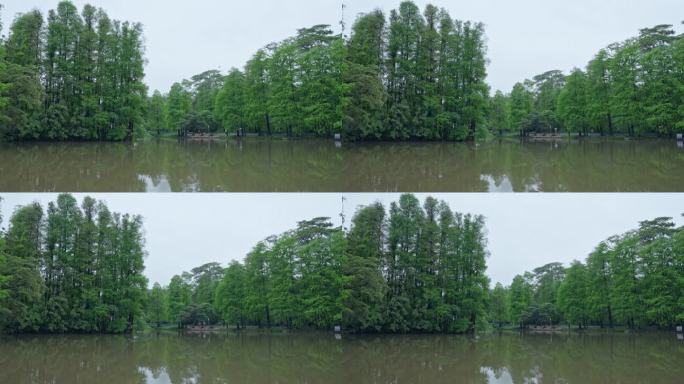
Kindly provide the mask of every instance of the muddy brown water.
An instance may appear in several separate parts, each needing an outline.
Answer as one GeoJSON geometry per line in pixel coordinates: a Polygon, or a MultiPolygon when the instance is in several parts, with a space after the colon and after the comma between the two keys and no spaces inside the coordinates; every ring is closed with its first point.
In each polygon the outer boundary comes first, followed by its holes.
{"type": "Polygon", "coordinates": [[[7,192],[538,192],[684,192],[684,150],[673,140],[646,139],[642,140],[600,139],[524,142],[508,140],[477,144],[451,143],[335,143],[331,140],[296,140],[251,138],[240,140],[193,141],[159,140],[132,144],[116,143],[0,143],[0,191],[7,192]]]}
{"type": "Polygon", "coordinates": [[[673,333],[621,334],[513,334],[480,336],[476,338],[464,336],[357,336],[343,335],[339,340],[331,333],[260,334],[244,333],[180,334],[167,332],[133,337],[117,336],[25,336],[0,338],[0,383],[144,383],[148,384],[189,383],[387,383],[654,383],[681,383],[684,376],[684,343],[673,333]]]}

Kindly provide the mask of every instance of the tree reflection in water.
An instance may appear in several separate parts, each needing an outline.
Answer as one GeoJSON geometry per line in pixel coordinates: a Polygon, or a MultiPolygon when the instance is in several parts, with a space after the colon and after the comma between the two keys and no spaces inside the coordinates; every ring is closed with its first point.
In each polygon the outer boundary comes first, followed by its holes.
{"type": "Polygon", "coordinates": [[[514,140],[476,144],[452,143],[346,143],[337,148],[333,141],[266,139],[251,139],[209,142],[179,142],[167,140],[131,144],[113,143],[44,143],[0,145],[0,190],[18,192],[156,192],[160,191],[189,192],[503,192],[543,191],[548,192],[678,192],[684,189],[684,151],[678,149],[674,141],[660,140],[629,141],[614,139],[565,140],[558,142],[531,142],[523,144],[514,140]]]}
{"type": "Polygon", "coordinates": [[[463,336],[345,336],[337,341],[332,333],[295,333],[271,334],[248,331],[240,334],[177,334],[173,332],[128,337],[118,336],[27,336],[2,338],[0,345],[0,383],[85,383],[100,382],[143,383],[214,383],[218,382],[281,383],[401,383],[423,382],[436,383],[468,382],[501,383],[556,382],[578,383],[635,382],[667,383],[678,382],[684,373],[684,345],[672,334],[649,333],[643,334],[622,334],[490,335],[474,338],[463,336]]]}

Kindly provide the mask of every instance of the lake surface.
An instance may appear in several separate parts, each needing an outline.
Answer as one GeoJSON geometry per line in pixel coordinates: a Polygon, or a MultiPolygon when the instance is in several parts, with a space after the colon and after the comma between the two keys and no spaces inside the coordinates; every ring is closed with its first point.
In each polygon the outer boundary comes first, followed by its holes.
{"type": "Polygon", "coordinates": [[[332,141],[269,139],[250,139],[207,142],[164,140],[132,144],[114,143],[37,143],[0,145],[0,191],[9,192],[403,192],[684,192],[684,150],[673,140],[649,140],[631,141],[620,139],[561,140],[554,142],[520,142],[515,140],[477,144],[449,143],[408,143],[336,144],[332,141]]]}
{"type": "Polygon", "coordinates": [[[0,383],[146,383],[150,384],[183,383],[397,383],[681,383],[684,376],[684,343],[673,334],[621,334],[491,335],[474,338],[463,336],[343,336],[339,341],[331,334],[247,334],[179,335],[172,332],[133,337],[115,336],[28,336],[0,338],[0,383]]]}

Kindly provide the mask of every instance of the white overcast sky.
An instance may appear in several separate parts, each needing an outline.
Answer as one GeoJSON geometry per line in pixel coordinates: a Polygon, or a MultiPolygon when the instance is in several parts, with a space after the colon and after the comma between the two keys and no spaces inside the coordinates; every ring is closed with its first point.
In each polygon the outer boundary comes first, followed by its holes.
{"type": "MultiPolygon", "coordinates": [[[[104,8],[112,18],[141,22],[145,27],[147,51],[147,82],[152,90],[168,91],[172,83],[209,69],[219,68],[226,71],[232,67],[241,67],[258,48],[293,35],[298,28],[319,24],[331,24],[338,30],[342,1],[347,5],[346,19],[350,26],[358,13],[370,11],[377,7],[388,13],[399,5],[400,0],[183,0],[91,0],[91,4],[104,8]]],[[[452,17],[486,23],[490,58],[489,81],[493,88],[509,91],[514,83],[551,69],[571,70],[574,66],[583,67],[597,51],[611,43],[635,36],[640,28],[661,24],[674,24],[679,32],[684,14],[684,1],[678,0],[477,0],[436,0],[431,3],[449,10],[452,17]]],[[[57,0],[0,0],[6,6],[2,13],[6,31],[15,14],[37,8],[45,13],[57,5],[57,0]]],[[[87,1],[75,0],[80,9],[87,1]]],[[[422,9],[429,1],[417,0],[422,9]]]]}
{"type": "MultiPolygon", "coordinates": [[[[152,282],[167,284],[172,276],[209,262],[220,262],[226,266],[231,260],[242,260],[257,242],[295,227],[298,221],[321,216],[332,217],[339,226],[342,194],[89,194],[97,199],[106,201],[110,209],[118,212],[139,214],[144,217],[147,242],[146,274],[152,282]]],[[[448,202],[453,209],[459,212],[485,215],[487,222],[490,256],[488,263],[488,274],[494,282],[509,284],[515,275],[555,261],[569,263],[575,260],[584,260],[597,244],[611,236],[636,228],[641,221],[663,216],[674,217],[679,226],[683,224],[684,194],[430,194],[448,202]]],[[[45,205],[56,198],[56,194],[0,194],[5,228],[15,207],[37,201],[45,205]]],[[[387,206],[398,199],[399,194],[346,194],[345,212],[348,225],[356,207],[380,201],[387,206]]],[[[422,202],[428,195],[418,194],[422,202]]],[[[81,202],[84,194],[75,194],[81,202]]]]}

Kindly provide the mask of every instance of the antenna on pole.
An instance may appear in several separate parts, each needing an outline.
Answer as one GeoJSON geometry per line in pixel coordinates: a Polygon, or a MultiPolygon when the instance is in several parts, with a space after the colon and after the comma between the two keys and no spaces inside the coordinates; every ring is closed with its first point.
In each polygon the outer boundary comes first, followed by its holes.
{"type": "Polygon", "coordinates": [[[342,209],[340,215],[342,222],[341,226],[343,230],[345,229],[344,224],[345,226],[345,221],[346,217],[344,211],[344,206],[346,200],[347,200],[343,195],[342,200],[342,209]]]}
{"type": "Polygon", "coordinates": [[[342,15],[340,23],[341,28],[342,32],[341,33],[343,38],[346,38],[345,34],[346,30],[345,14],[346,6],[347,8],[346,4],[342,3],[341,7],[342,11],[342,15]]]}

